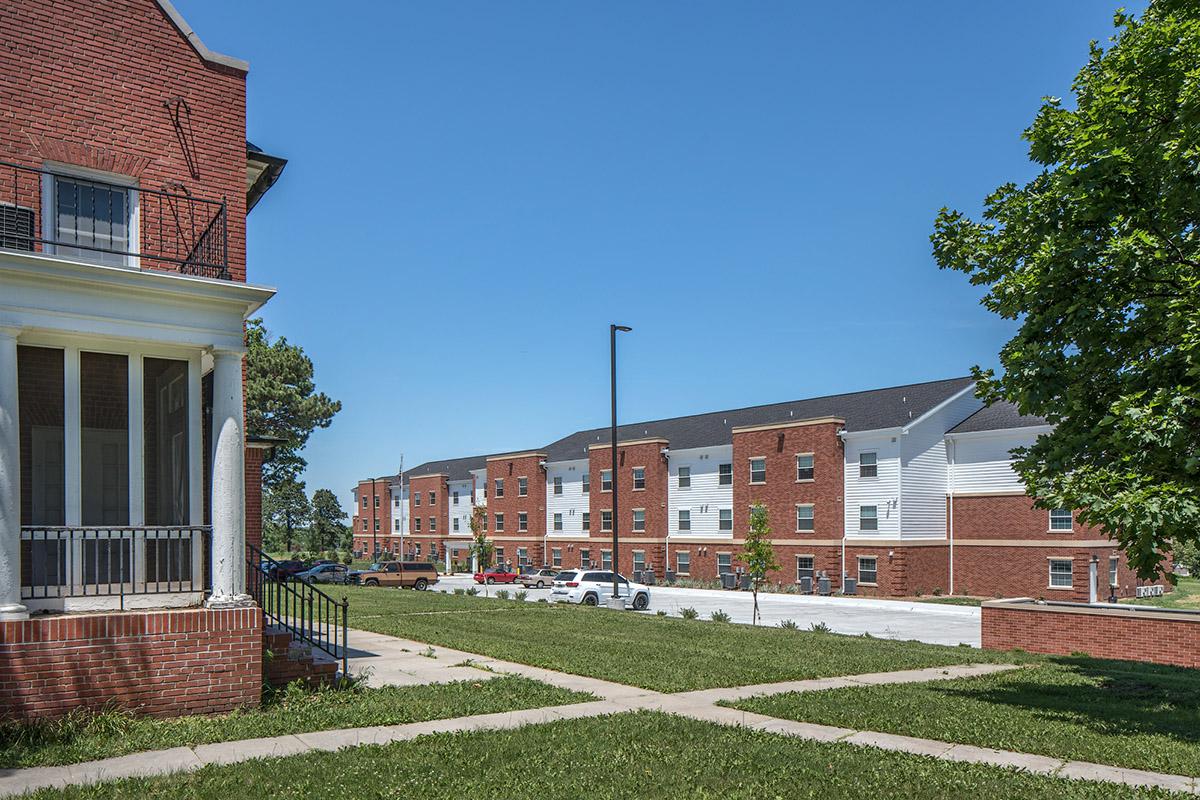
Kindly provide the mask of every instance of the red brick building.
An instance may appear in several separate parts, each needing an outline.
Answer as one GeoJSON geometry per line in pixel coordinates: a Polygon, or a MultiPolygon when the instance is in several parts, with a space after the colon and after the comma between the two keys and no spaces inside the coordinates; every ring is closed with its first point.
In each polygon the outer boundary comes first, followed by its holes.
{"type": "Polygon", "coordinates": [[[248,592],[247,545],[260,541],[261,450],[244,433],[244,323],[275,291],[246,281],[246,215],[279,175],[285,163],[246,142],[246,63],[209,50],[167,0],[30,0],[0,5],[0,74],[0,292],[0,476],[0,571],[0,715],[45,717],[114,700],[149,714],[223,710],[257,703],[262,680],[263,618],[248,592]],[[142,669],[148,653],[156,654],[152,670],[142,669]]]}

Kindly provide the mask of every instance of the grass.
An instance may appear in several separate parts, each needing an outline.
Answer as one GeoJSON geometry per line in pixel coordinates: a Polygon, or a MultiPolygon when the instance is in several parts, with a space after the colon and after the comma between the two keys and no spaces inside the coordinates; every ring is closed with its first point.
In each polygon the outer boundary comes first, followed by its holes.
{"type": "Polygon", "coordinates": [[[315,753],[208,768],[198,772],[39,792],[35,798],[193,798],[200,800],[247,796],[270,798],[329,797],[386,798],[408,796],[426,798],[497,797],[700,798],[743,800],[786,797],[837,800],[901,796],[915,800],[970,797],[975,800],[1023,797],[1108,800],[1173,797],[1161,791],[1043,777],[989,766],[939,761],[931,758],[837,744],[820,743],[649,712],[573,720],[500,731],[439,734],[390,745],[361,747],[350,753],[315,753]]]}
{"type": "Polygon", "coordinates": [[[968,606],[981,606],[984,598],[963,596],[956,595],[954,596],[930,596],[915,598],[917,602],[947,605],[968,606]]]}
{"type": "Polygon", "coordinates": [[[1165,608],[1174,608],[1200,610],[1200,578],[1190,577],[1180,577],[1174,590],[1160,597],[1122,600],[1121,602],[1131,604],[1165,608]]]}
{"type": "Polygon", "coordinates": [[[193,716],[170,719],[139,717],[117,711],[74,715],[59,721],[28,724],[0,723],[0,769],[68,764],[148,750],[342,728],[389,725],[582,702],[595,699],[591,695],[561,689],[522,677],[504,677],[487,680],[481,673],[481,681],[422,686],[310,691],[293,688],[272,694],[259,709],[216,716],[193,716]]]}
{"type": "Polygon", "coordinates": [[[729,705],[774,717],[914,736],[1176,774],[1200,775],[1200,671],[1154,665],[1076,657],[1064,657],[1023,669],[983,677],[919,684],[864,687],[758,697],[729,705]]]}
{"type": "Polygon", "coordinates": [[[501,659],[668,692],[966,663],[1003,662],[1030,657],[974,649],[742,625],[729,625],[554,604],[540,604],[423,592],[353,587],[349,589],[351,626],[501,659]]]}

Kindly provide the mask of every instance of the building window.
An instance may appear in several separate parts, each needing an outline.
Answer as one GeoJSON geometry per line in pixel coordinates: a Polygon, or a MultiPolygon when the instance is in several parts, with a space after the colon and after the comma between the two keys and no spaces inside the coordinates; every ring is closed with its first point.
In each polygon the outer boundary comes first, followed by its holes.
{"type": "Polygon", "coordinates": [[[766,464],[765,459],[761,458],[750,459],[750,483],[755,484],[766,483],[766,464]]]}
{"type": "Polygon", "coordinates": [[[496,565],[503,567],[505,564],[505,551],[504,547],[497,547],[495,553],[496,551],[496,565]]]}
{"type": "Polygon", "coordinates": [[[376,533],[380,531],[380,521],[377,519],[375,519],[373,525],[373,529],[376,533]]]}
{"type": "Polygon", "coordinates": [[[431,507],[436,504],[436,491],[428,491],[428,503],[431,507]]]}
{"type": "Polygon", "coordinates": [[[504,514],[497,512],[495,515],[495,532],[504,532],[504,514]]]}
{"type": "Polygon", "coordinates": [[[421,494],[418,490],[418,492],[413,492],[413,503],[416,507],[421,505],[421,494]]]}
{"type": "Polygon", "coordinates": [[[860,584],[877,584],[877,559],[874,557],[858,557],[858,580],[860,584]]]}
{"type": "Polygon", "coordinates": [[[496,498],[500,498],[504,497],[504,480],[501,478],[499,478],[494,480],[494,495],[496,498]]]}
{"type": "Polygon", "coordinates": [[[488,493],[487,485],[485,480],[482,486],[482,498],[486,501],[488,493]]]}
{"type": "Polygon", "coordinates": [[[459,505],[459,492],[455,490],[452,494],[452,505],[459,505]]]}
{"type": "Polygon", "coordinates": [[[482,515],[481,514],[482,530],[487,531],[488,529],[488,516],[486,513],[482,515]]]}
{"type": "Polygon", "coordinates": [[[601,531],[611,531],[613,519],[611,510],[605,510],[601,512],[601,531]]]}
{"type": "Polygon", "coordinates": [[[878,530],[877,506],[872,505],[868,506],[860,506],[859,530],[864,531],[874,531],[878,530]]]}
{"type": "Polygon", "coordinates": [[[1119,586],[1118,580],[1119,556],[1110,556],[1109,563],[1109,585],[1114,588],[1119,586]]]}
{"type": "Polygon", "coordinates": [[[814,557],[808,556],[796,556],[796,578],[797,582],[806,577],[812,580],[815,576],[815,568],[814,557]]]}
{"type": "Polygon", "coordinates": [[[554,513],[553,518],[553,531],[563,531],[563,517],[562,513],[554,513]]]}
{"type": "Polygon", "coordinates": [[[601,550],[601,569],[609,571],[613,570],[612,559],[612,552],[609,550],[601,550]]]}
{"type": "Polygon", "coordinates": [[[680,531],[690,531],[691,525],[690,509],[678,509],[677,516],[677,529],[680,531]]]}
{"type": "Polygon", "coordinates": [[[632,469],[632,481],[634,490],[641,490],[645,488],[645,469],[640,467],[636,467],[632,469]]]}
{"type": "Polygon", "coordinates": [[[727,508],[719,509],[719,531],[733,531],[733,522],[732,509],[727,508]]]}
{"type": "Polygon", "coordinates": [[[601,475],[601,488],[602,492],[608,492],[612,491],[612,470],[602,470],[601,475]]]}
{"type": "Polygon", "coordinates": [[[398,518],[393,521],[393,532],[400,532],[400,522],[398,518]]]}
{"type": "Polygon", "coordinates": [[[580,565],[582,569],[588,569],[591,567],[590,550],[591,549],[585,548],[580,549],[580,565]]]}
{"type": "Polygon", "coordinates": [[[1049,559],[1049,588],[1072,588],[1072,560],[1068,559],[1049,559]]]}
{"type": "Polygon", "coordinates": [[[859,456],[859,476],[864,478],[867,477],[877,477],[877,454],[874,452],[862,452],[859,456]]]}
{"type": "Polygon", "coordinates": [[[528,513],[523,511],[518,513],[518,532],[526,532],[528,529],[528,513]]]}
{"type": "Polygon", "coordinates": [[[590,512],[582,512],[582,524],[581,526],[583,531],[590,531],[590,512]]]}
{"type": "Polygon", "coordinates": [[[380,499],[378,495],[373,495],[373,505],[376,509],[380,508],[380,499]]]}
{"type": "Polygon", "coordinates": [[[562,564],[562,552],[561,548],[552,548],[551,553],[552,558],[551,559],[552,566],[556,568],[561,568],[562,564]]]}
{"type": "Polygon", "coordinates": [[[368,503],[366,495],[361,496],[361,505],[363,509],[367,508],[368,503]]]}
{"type": "Polygon", "coordinates": [[[526,567],[530,564],[528,556],[528,549],[520,546],[517,551],[517,555],[518,565],[522,567],[526,567]]]}
{"type": "Polygon", "coordinates": [[[635,532],[644,532],[646,528],[645,523],[645,511],[641,509],[636,509],[632,511],[633,522],[632,523],[632,530],[635,532]]]}
{"type": "Polygon", "coordinates": [[[677,482],[678,488],[690,488],[691,484],[690,466],[679,466],[677,474],[677,482]]]}
{"type": "Polygon", "coordinates": [[[632,556],[632,561],[633,571],[636,579],[641,572],[645,570],[645,555],[644,551],[633,551],[632,556]]]}
{"type": "Polygon", "coordinates": [[[676,573],[680,575],[688,575],[690,568],[690,553],[686,551],[676,551],[676,573]]]}
{"type": "Polygon", "coordinates": [[[437,519],[433,517],[429,517],[429,532],[433,533],[437,531],[437,519]]]}
{"type": "Polygon", "coordinates": [[[814,530],[814,507],[811,505],[798,505],[796,508],[796,530],[799,532],[810,532],[814,530]]]}
{"type": "Polygon", "coordinates": [[[518,497],[526,497],[528,493],[528,479],[525,477],[518,477],[518,497]]]}
{"type": "Polygon", "coordinates": [[[730,573],[732,572],[732,554],[728,553],[717,553],[717,572],[718,576],[730,573]]]}
{"type": "Polygon", "coordinates": [[[582,493],[585,495],[590,494],[590,474],[585,472],[582,476],[582,493]]]}
{"type": "Polygon", "coordinates": [[[810,481],[814,479],[814,458],[813,454],[801,454],[796,456],[796,481],[810,481]]]}
{"type": "Polygon", "coordinates": [[[452,530],[456,533],[460,531],[460,520],[457,516],[452,521],[452,530]]]}
{"type": "Polygon", "coordinates": [[[1054,509],[1049,512],[1049,529],[1052,531],[1073,531],[1073,516],[1070,509],[1054,509]]]}
{"type": "Polygon", "coordinates": [[[400,506],[400,500],[399,496],[394,496],[393,499],[393,504],[395,508],[399,508],[400,506]]]}
{"type": "Polygon", "coordinates": [[[726,485],[732,485],[733,471],[733,466],[730,462],[729,464],[720,464],[718,468],[718,484],[723,486],[726,485]]]}
{"type": "Polygon", "coordinates": [[[421,518],[417,517],[413,517],[414,527],[414,532],[420,532],[422,528],[422,523],[421,518]]]}
{"type": "Polygon", "coordinates": [[[362,522],[362,529],[364,532],[368,530],[368,523],[367,521],[364,517],[361,522],[362,522]]]}
{"type": "Polygon", "coordinates": [[[563,495],[563,482],[561,476],[556,476],[553,480],[553,495],[563,495]]]}

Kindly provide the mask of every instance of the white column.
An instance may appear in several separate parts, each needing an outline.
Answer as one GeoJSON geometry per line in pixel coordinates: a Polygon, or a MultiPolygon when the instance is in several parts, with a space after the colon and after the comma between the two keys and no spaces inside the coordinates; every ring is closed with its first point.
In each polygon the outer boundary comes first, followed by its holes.
{"type": "Polygon", "coordinates": [[[29,611],[20,602],[20,474],[18,408],[17,329],[0,327],[0,620],[26,619],[29,611]]]}
{"type": "Polygon", "coordinates": [[[245,542],[244,452],[244,418],[242,372],[242,352],[217,349],[214,353],[213,398],[212,527],[212,595],[207,603],[211,607],[232,607],[252,605],[253,601],[245,592],[246,549],[245,542]]]}

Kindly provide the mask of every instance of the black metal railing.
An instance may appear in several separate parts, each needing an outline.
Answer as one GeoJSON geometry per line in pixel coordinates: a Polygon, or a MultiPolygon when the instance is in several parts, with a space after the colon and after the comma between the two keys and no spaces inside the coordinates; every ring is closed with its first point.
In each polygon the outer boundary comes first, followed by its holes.
{"type": "Polygon", "coordinates": [[[135,527],[63,527],[33,526],[21,528],[21,593],[23,599],[36,600],[87,597],[118,597],[123,610],[127,596],[198,592],[204,592],[209,582],[207,565],[211,544],[211,529],[207,526],[135,527]]]}
{"type": "Polygon", "coordinates": [[[184,274],[230,280],[228,249],[228,222],[226,201],[194,197],[181,184],[171,187],[177,191],[119,184],[0,161],[0,248],[64,256],[74,259],[113,265],[175,271],[184,274]]]}
{"type": "Polygon", "coordinates": [[[255,545],[248,544],[248,592],[263,610],[265,622],[287,629],[295,638],[312,646],[340,661],[343,676],[347,674],[348,658],[347,636],[348,624],[348,598],[336,600],[310,583],[288,577],[278,567],[278,562],[262,553],[255,545]]]}

